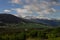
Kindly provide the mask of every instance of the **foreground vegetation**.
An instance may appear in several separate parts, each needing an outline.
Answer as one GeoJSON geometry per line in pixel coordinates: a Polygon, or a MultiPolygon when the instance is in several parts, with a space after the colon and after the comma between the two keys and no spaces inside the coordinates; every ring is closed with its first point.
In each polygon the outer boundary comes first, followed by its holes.
{"type": "Polygon", "coordinates": [[[7,25],[0,24],[1,25],[0,28],[0,40],[60,40],[60,27],[54,27],[46,25],[34,23],[35,24],[31,23],[22,23],[18,24],[5,24],[7,25]]]}
{"type": "Polygon", "coordinates": [[[0,40],[60,40],[60,27],[58,28],[40,28],[36,29],[38,28],[34,29],[35,28],[29,29],[12,29],[8,28],[10,29],[6,28],[7,29],[3,28],[0,28],[0,40]]]}

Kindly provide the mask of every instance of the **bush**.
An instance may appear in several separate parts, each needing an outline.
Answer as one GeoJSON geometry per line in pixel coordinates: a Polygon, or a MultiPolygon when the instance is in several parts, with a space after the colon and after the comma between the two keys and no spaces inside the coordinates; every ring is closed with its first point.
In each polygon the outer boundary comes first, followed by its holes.
{"type": "Polygon", "coordinates": [[[15,39],[18,40],[26,40],[26,35],[23,31],[22,33],[20,33],[17,35],[16,35],[15,39]]]}
{"type": "Polygon", "coordinates": [[[38,33],[38,37],[45,39],[48,39],[47,33],[43,32],[44,31],[39,31],[38,33]]]}
{"type": "Polygon", "coordinates": [[[34,30],[30,32],[30,37],[33,37],[31,38],[37,37],[37,32],[38,31],[34,30]]]}

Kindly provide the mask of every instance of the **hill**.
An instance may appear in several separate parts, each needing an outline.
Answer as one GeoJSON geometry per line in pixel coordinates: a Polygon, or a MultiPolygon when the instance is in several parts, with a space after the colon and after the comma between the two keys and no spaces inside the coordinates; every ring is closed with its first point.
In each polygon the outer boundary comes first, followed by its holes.
{"type": "Polygon", "coordinates": [[[38,18],[34,19],[36,18],[29,19],[18,17],[15,16],[11,14],[0,14],[0,24],[1,28],[3,25],[6,29],[6,27],[17,28],[43,28],[50,27],[48,28],[52,27],[59,26],[60,22],[60,21],[56,20],[52,20],[44,19],[36,19],[38,18]]]}
{"type": "Polygon", "coordinates": [[[22,18],[17,17],[11,14],[0,14],[0,23],[17,23],[22,22],[22,18]]]}

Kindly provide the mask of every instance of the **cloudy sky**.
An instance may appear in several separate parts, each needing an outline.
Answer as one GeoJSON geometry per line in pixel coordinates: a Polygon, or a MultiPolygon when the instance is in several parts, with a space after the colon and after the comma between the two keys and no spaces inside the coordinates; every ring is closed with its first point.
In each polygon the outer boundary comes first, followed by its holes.
{"type": "Polygon", "coordinates": [[[0,0],[0,13],[8,13],[18,16],[26,17],[24,16],[33,16],[37,18],[49,18],[60,19],[60,0],[56,1],[52,0],[0,0]]]}

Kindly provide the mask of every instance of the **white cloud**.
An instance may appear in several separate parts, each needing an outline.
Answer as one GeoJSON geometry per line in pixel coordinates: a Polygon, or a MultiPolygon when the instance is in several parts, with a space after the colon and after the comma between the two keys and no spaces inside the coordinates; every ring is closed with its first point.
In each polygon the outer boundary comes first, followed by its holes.
{"type": "Polygon", "coordinates": [[[16,9],[11,9],[15,11],[16,11],[18,16],[20,16],[24,17],[28,15],[31,15],[32,12],[27,10],[27,9],[15,8],[16,9]]]}
{"type": "Polygon", "coordinates": [[[28,11],[26,9],[22,9],[18,8],[15,10],[19,13],[26,13],[28,11]]]}
{"type": "Polygon", "coordinates": [[[7,13],[11,12],[11,10],[4,10],[5,13],[7,13]]]}
{"type": "Polygon", "coordinates": [[[30,0],[25,0],[26,3],[30,3],[30,0]]]}
{"type": "Polygon", "coordinates": [[[11,3],[20,4],[23,2],[20,0],[11,0],[11,3]]]}
{"type": "Polygon", "coordinates": [[[19,3],[19,0],[13,0],[10,2],[15,3],[19,3]]]}
{"type": "Polygon", "coordinates": [[[11,14],[13,15],[18,17],[18,15],[16,14],[11,14]]]}
{"type": "MultiPolygon", "coordinates": [[[[57,4],[57,3],[53,1],[54,2],[48,2],[44,0],[43,1],[41,0],[42,1],[34,0],[25,0],[25,3],[27,3],[30,5],[25,4],[24,3],[22,0],[12,0],[12,3],[20,4],[24,4],[24,6],[24,8],[23,9],[19,8],[14,9],[18,14],[19,15],[23,16],[23,17],[31,15],[34,13],[36,13],[40,15],[35,17],[40,17],[38,16],[46,17],[44,15],[46,14],[47,15],[51,13],[52,11],[52,13],[57,11],[55,10],[57,9],[55,9],[52,7],[50,6],[57,4]]],[[[35,16],[34,14],[33,16],[35,16]]]]}

